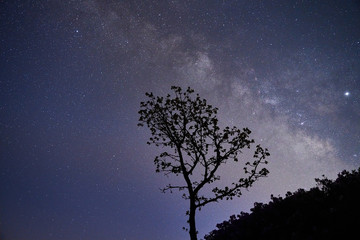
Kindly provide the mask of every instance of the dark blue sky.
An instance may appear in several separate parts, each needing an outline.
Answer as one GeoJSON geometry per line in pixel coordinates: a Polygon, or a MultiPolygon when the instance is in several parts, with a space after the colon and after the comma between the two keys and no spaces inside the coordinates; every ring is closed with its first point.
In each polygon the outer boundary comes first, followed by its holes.
{"type": "MultiPolygon", "coordinates": [[[[173,179],[156,174],[153,159],[158,150],[145,144],[150,132],[136,127],[138,116],[137,112],[147,90],[165,96],[173,85],[190,86],[218,108],[221,125],[233,125],[251,128],[255,139],[270,150],[270,177],[263,179],[239,199],[211,205],[198,214],[200,237],[214,229],[216,224],[241,211],[248,211],[255,201],[267,201],[271,194],[284,194],[289,190],[314,186],[314,178],[324,174],[332,178],[343,169],[353,169],[360,166],[360,1],[151,1],[106,1],[96,0],[62,1],[50,0],[30,1],[0,1],[0,238],[14,240],[33,239],[66,240],[118,239],[181,240],[189,237],[181,228],[186,225],[185,213],[188,203],[181,199],[181,194],[163,194],[158,190],[173,179]]],[[[239,168],[223,168],[222,173],[229,177],[238,176],[239,168]]]]}

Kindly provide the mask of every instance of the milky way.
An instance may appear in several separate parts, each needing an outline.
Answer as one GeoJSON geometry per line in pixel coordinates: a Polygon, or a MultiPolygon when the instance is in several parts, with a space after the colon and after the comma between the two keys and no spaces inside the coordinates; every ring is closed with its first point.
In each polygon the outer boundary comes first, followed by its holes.
{"type": "MultiPolygon", "coordinates": [[[[254,202],[267,202],[271,194],[278,195],[301,188],[309,188],[315,185],[314,179],[324,174],[331,178],[344,169],[354,169],[360,166],[360,8],[358,1],[117,1],[84,0],[74,1],[15,1],[0,2],[0,65],[0,234],[3,239],[128,239],[165,239],[180,240],[188,237],[182,228],[186,223],[187,202],[182,199],[180,194],[163,194],[158,190],[173,179],[156,174],[153,159],[159,150],[145,144],[150,132],[137,126],[139,103],[145,99],[145,92],[151,91],[158,95],[167,95],[172,85],[191,87],[215,106],[219,107],[219,119],[222,126],[249,127],[252,131],[252,137],[270,150],[269,177],[262,179],[239,199],[214,204],[200,212],[197,219],[200,237],[214,229],[216,224],[241,211],[249,211],[254,202]]],[[[238,168],[226,167],[220,171],[229,178],[238,176],[241,172],[238,168]]],[[[244,152],[244,159],[251,155],[244,152]]]]}

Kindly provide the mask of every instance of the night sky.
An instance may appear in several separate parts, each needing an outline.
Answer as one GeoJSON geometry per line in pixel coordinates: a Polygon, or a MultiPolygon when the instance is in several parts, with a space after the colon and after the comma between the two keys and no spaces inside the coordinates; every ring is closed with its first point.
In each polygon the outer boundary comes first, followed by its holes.
{"type": "MultiPolygon", "coordinates": [[[[99,239],[114,240],[179,240],[188,239],[188,233],[182,230],[187,218],[185,214],[188,204],[179,193],[163,194],[159,189],[174,179],[155,173],[153,160],[159,149],[145,144],[151,133],[145,128],[137,127],[139,103],[145,100],[145,92],[151,91],[158,95],[170,94],[170,86],[191,87],[213,105],[219,107],[218,121],[224,126],[249,127],[252,131],[252,137],[270,150],[269,177],[261,179],[239,199],[209,205],[196,215],[200,238],[214,229],[216,224],[241,211],[249,211],[255,202],[268,202],[271,194],[284,196],[286,192],[315,186],[315,179],[324,174],[331,178],[344,169],[350,170],[360,167],[360,2],[356,0],[250,1],[183,1],[47,0],[30,1],[0,0],[0,238],[6,240],[95,240],[99,239]]],[[[243,169],[225,167],[220,171],[227,176],[237,178],[243,169]]],[[[244,160],[250,155],[244,152],[244,160]]]]}

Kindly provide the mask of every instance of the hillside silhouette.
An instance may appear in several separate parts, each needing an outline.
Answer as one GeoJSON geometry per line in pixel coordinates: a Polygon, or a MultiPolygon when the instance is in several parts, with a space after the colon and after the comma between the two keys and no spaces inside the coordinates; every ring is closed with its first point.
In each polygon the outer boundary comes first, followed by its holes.
{"type": "Polygon", "coordinates": [[[268,204],[259,203],[255,203],[250,213],[241,212],[238,216],[232,215],[229,220],[217,225],[218,229],[214,230],[204,237],[207,240],[214,240],[281,239],[359,239],[360,215],[360,168],[351,172],[345,171],[339,173],[336,180],[329,180],[324,175],[322,179],[316,179],[317,186],[307,191],[299,189],[293,193],[288,192],[284,198],[271,196],[271,200],[268,204]]]}

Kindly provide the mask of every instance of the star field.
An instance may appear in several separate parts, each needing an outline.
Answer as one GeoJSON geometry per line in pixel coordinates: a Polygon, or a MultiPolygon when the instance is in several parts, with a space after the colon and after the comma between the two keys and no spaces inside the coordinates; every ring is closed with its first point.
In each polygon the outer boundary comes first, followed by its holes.
{"type": "MultiPolygon", "coordinates": [[[[278,195],[301,188],[309,188],[315,185],[314,179],[324,174],[331,178],[344,169],[357,169],[360,163],[360,4],[356,0],[282,1],[115,1],[89,0],[67,1],[24,1],[16,0],[0,2],[0,226],[0,239],[70,239],[128,239],[163,239],[182,240],[189,236],[181,228],[186,225],[187,202],[177,193],[164,195],[158,190],[174,179],[156,174],[153,159],[159,150],[145,145],[150,132],[137,127],[139,104],[145,97],[145,92],[151,91],[159,95],[167,95],[172,85],[192,88],[213,105],[219,107],[219,119],[222,126],[249,127],[255,140],[270,150],[269,166],[270,174],[238,199],[219,203],[206,208],[196,216],[200,238],[215,228],[216,224],[241,211],[248,211],[254,203],[268,201],[271,194],[278,195]]],[[[239,169],[226,167],[220,171],[230,178],[238,175],[239,169]]],[[[251,156],[245,152],[244,158],[251,156]]]]}

